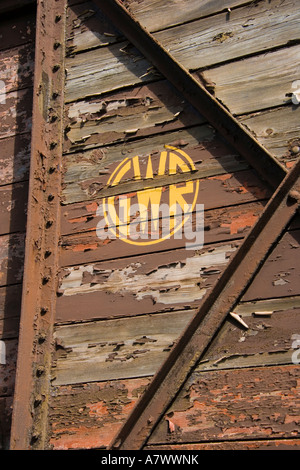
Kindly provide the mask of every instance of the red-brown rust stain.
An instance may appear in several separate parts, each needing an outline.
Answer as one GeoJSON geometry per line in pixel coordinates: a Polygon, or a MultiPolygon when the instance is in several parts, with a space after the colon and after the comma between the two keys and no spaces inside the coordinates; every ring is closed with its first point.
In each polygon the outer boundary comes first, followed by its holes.
{"type": "Polygon", "coordinates": [[[109,445],[150,381],[150,378],[120,380],[109,382],[91,383],[73,386],[65,386],[54,389],[51,397],[49,421],[51,426],[50,442],[54,450],[105,448],[109,445]]]}
{"type": "Polygon", "coordinates": [[[258,219],[258,215],[250,213],[248,214],[244,214],[239,217],[236,218],[230,223],[221,224],[221,227],[229,227],[231,235],[232,234],[236,234],[245,229],[245,227],[252,227],[258,219]]]}
{"type": "Polygon", "coordinates": [[[149,444],[161,444],[171,442],[176,443],[185,442],[234,440],[243,439],[291,438],[299,436],[300,412],[299,389],[300,377],[299,366],[274,366],[265,368],[255,368],[205,372],[192,374],[159,426],[149,440],[149,444]],[[176,431],[169,433],[167,419],[171,419],[176,431]]]}
{"type": "Polygon", "coordinates": [[[246,301],[263,298],[275,298],[300,294],[299,272],[298,270],[300,262],[300,229],[286,232],[267,259],[259,272],[246,292],[242,300],[246,301]]]}

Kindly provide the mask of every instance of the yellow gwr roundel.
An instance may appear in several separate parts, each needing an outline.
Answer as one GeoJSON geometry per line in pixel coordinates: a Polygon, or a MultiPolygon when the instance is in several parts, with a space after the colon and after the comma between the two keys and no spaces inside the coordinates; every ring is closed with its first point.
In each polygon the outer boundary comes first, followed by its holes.
{"type": "Polygon", "coordinates": [[[197,201],[199,186],[199,180],[188,180],[180,174],[191,173],[196,170],[194,163],[184,151],[170,146],[165,146],[165,150],[161,152],[158,159],[150,156],[144,157],[135,156],[131,158],[126,158],[119,164],[110,177],[107,184],[110,187],[115,187],[127,181],[145,181],[143,189],[135,192],[104,198],[102,205],[106,226],[113,238],[119,238],[125,242],[138,245],[149,245],[161,242],[176,234],[180,239],[180,230],[191,216],[197,201]],[[182,182],[168,185],[167,175],[171,176],[173,181],[177,179],[182,182]]]}

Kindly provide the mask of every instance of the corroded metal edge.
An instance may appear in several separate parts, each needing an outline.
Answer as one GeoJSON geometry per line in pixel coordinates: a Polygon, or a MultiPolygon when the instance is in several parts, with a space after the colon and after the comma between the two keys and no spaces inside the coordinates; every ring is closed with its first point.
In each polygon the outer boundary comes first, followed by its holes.
{"type": "Polygon", "coordinates": [[[60,202],[59,191],[61,184],[62,126],[63,108],[65,40],[66,0],[39,0],[37,7],[37,21],[32,141],[25,261],[19,342],[11,437],[11,450],[42,449],[47,448],[47,415],[52,345],[52,333],[54,321],[55,306],[56,278],[58,261],[59,213],[60,202]]]}

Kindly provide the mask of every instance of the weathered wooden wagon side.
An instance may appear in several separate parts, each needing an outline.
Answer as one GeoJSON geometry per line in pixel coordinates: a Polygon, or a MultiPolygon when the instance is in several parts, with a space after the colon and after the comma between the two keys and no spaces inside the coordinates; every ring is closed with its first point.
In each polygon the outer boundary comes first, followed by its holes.
{"type": "Polygon", "coordinates": [[[1,16],[0,25],[1,32],[0,51],[0,77],[1,81],[0,110],[1,119],[0,130],[1,149],[0,154],[0,197],[1,201],[0,228],[0,263],[1,267],[0,282],[0,334],[1,346],[3,353],[1,357],[0,374],[0,448],[7,448],[9,444],[10,428],[13,399],[17,353],[22,286],[26,222],[26,211],[28,195],[28,185],[30,161],[31,122],[33,85],[35,28],[35,8],[30,7],[25,10],[6,11],[8,2],[1,2],[0,11],[1,16]]]}
{"type": "MultiPolygon", "coordinates": [[[[299,447],[299,375],[298,346],[300,298],[299,285],[299,94],[299,10],[294,0],[210,2],[148,0],[58,1],[38,2],[29,198],[19,349],[10,448],[43,449],[242,449],[299,447]],[[174,203],[189,210],[183,215],[173,211],[170,218],[155,207],[160,204],[170,209],[174,203]]],[[[13,311],[10,306],[2,319],[6,329],[13,311]]],[[[24,232],[25,216],[22,225],[10,231],[24,232]]],[[[10,55],[10,44],[3,60],[10,55]]],[[[20,220],[11,216],[12,225],[20,220]]]]}

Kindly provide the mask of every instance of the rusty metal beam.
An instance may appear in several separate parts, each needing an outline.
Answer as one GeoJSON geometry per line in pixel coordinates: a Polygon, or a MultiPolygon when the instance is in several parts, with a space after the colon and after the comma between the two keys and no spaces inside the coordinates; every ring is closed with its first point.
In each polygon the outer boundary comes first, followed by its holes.
{"type": "Polygon", "coordinates": [[[219,132],[257,171],[275,190],[288,172],[254,137],[218,100],[208,92],[204,86],[199,82],[178,62],[168,52],[126,9],[119,0],[95,0],[94,2],[135,47],[156,67],[158,71],[170,81],[177,89],[219,132]]]}
{"type": "Polygon", "coordinates": [[[47,445],[48,399],[49,393],[52,343],[52,331],[54,323],[56,292],[56,279],[58,262],[59,214],[60,201],[58,193],[61,187],[61,167],[63,124],[62,114],[63,110],[65,39],[66,0],[38,0],[37,20],[33,115],[32,122],[32,143],[25,260],[17,368],[11,436],[11,450],[45,449],[47,445]]]}
{"type": "Polygon", "coordinates": [[[261,216],[221,276],[214,288],[205,298],[201,307],[173,348],[168,358],[154,377],[153,380],[124,425],[110,446],[111,449],[126,450],[137,450],[144,446],[152,431],[177,394],[186,379],[193,368],[202,357],[212,340],[219,331],[227,316],[234,308],[251,282],[274,245],[290,222],[299,207],[300,201],[300,161],[298,161],[294,168],[289,172],[272,197],[261,216]]]}

